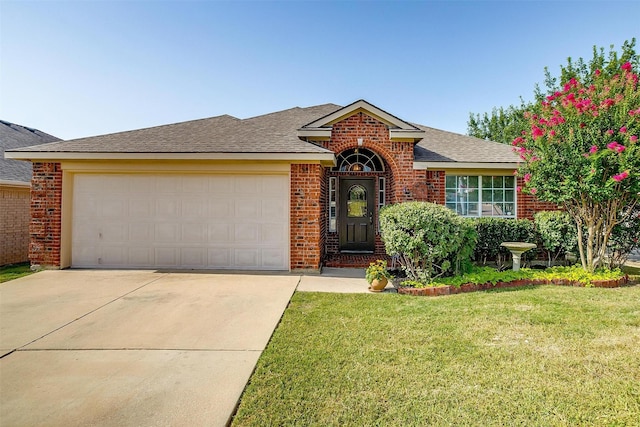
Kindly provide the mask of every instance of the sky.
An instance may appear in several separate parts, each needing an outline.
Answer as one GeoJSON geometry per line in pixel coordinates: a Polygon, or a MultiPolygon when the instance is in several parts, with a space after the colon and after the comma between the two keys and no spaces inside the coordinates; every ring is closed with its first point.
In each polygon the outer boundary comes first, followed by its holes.
{"type": "Polygon", "coordinates": [[[466,133],[469,113],[487,113],[494,107],[518,104],[520,97],[531,101],[535,84],[543,82],[545,65],[556,75],[568,57],[590,59],[593,46],[620,48],[625,40],[640,36],[640,2],[636,1],[341,1],[56,1],[0,0],[0,119],[32,127],[66,140],[228,114],[242,119],[290,108],[330,103],[346,105],[363,98],[400,119],[458,133],[466,133]]]}

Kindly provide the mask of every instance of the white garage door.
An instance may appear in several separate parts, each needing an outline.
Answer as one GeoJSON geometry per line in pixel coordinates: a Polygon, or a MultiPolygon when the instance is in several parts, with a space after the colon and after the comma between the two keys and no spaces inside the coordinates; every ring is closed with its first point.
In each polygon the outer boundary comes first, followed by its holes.
{"type": "Polygon", "coordinates": [[[254,175],[126,174],[76,174],[74,182],[72,241],[72,267],[224,269],[289,270],[288,235],[289,180],[287,175],[254,175]]]}

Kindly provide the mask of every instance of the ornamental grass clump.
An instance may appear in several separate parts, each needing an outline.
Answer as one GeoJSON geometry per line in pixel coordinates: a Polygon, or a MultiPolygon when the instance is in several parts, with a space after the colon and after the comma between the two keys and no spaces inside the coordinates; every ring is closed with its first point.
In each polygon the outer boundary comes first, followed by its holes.
{"type": "Polygon", "coordinates": [[[470,259],[473,252],[476,240],[475,230],[471,223],[444,206],[425,202],[407,202],[384,207],[380,213],[380,232],[388,255],[397,257],[408,280],[426,283],[431,282],[433,278],[461,273],[470,267],[470,259]]]}

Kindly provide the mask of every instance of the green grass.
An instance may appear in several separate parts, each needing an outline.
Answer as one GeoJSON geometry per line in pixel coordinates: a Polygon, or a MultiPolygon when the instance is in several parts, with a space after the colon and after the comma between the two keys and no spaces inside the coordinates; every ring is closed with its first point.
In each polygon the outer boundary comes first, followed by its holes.
{"type": "Polygon", "coordinates": [[[296,293],[262,356],[241,400],[233,426],[299,425],[304,426],[422,426],[426,425],[485,426],[523,425],[532,426],[635,426],[640,425],[640,286],[610,289],[539,286],[432,298],[395,295],[296,293]]]}
{"type": "Polygon", "coordinates": [[[30,269],[30,265],[27,263],[23,264],[20,264],[0,267],[0,283],[6,282],[14,279],[28,275],[33,273],[30,269]]]}

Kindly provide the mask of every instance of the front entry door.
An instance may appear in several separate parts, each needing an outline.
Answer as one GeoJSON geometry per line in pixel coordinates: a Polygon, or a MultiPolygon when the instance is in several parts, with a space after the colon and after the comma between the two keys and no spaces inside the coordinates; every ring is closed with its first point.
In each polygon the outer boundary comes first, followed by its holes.
{"type": "Polygon", "coordinates": [[[375,220],[374,216],[375,196],[374,178],[361,178],[359,179],[341,179],[339,199],[340,203],[339,216],[339,234],[340,250],[346,252],[374,252],[374,228],[375,220]]]}

